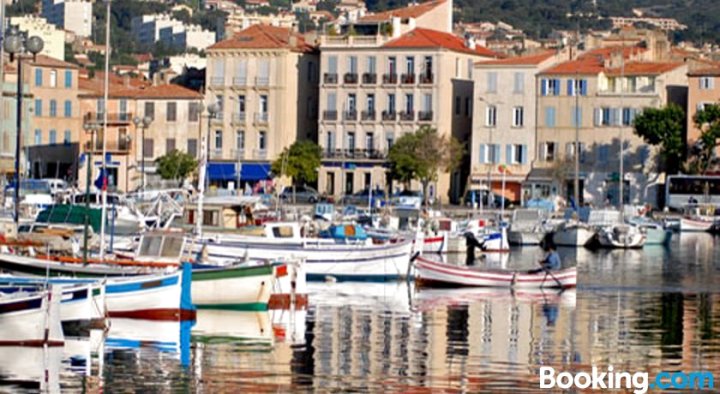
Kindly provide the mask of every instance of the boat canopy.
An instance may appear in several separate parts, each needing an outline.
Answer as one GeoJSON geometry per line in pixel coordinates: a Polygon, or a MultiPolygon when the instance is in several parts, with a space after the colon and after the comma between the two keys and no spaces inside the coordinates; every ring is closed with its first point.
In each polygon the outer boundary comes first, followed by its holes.
{"type": "Polygon", "coordinates": [[[91,208],[86,209],[84,205],[61,204],[51,206],[40,212],[35,221],[39,223],[64,224],[84,225],[86,214],[89,218],[89,223],[95,233],[99,234],[102,220],[101,209],[91,208]]]}
{"type": "Polygon", "coordinates": [[[366,240],[368,236],[365,230],[361,226],[354,224],[347,224],[343,225],[334,225],[330,227],[326,230],[321,232],[320,235],[323,238],[341,239],[356,240],[366,240]]]}

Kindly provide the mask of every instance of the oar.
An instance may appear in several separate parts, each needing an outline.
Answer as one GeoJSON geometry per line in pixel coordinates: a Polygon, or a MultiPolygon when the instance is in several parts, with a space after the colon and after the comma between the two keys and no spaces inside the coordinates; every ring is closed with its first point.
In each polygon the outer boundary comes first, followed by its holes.
{"type": "Polygon", "coordinates": [[[543,280],[543,284],[541,285],[541,289],[542,288],[548,275],[550,275],[554,280],[557,283],[558,287],[562,289],[563,287],[562,283],[555,277],[549,269],[544,266],[541,265],[542,268],[545,272],[545,276],[543,280]]]}
{"type": "Polygon", "coordinates": [[[410,264],[408,266],[408,270],[406,274],[406,281],[410,282],[410,274],[413,266],[416,259],[420,256],[421,252],[420,253],[419,251],[414,253],[410,260],[410,264]]]}

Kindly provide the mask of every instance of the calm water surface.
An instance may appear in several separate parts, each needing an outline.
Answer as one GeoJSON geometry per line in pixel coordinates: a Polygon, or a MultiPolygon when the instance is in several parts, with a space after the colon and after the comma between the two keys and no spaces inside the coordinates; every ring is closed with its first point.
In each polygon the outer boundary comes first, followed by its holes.
{"type": "MultiPolygon", "coordinates": [[[[567,370],[588,370],[592,364],[630,370],[705,370],[714,372],[716,381],[720,380],[720,247],[720,239],[704,234],[676,235],[670,247],[650,247],[635,251],[592,251],[584,249],[559,249],[564,264],[579,266],[578,290],[560,293],[554,292],[471,289],[454,290],[418,289],[406,284],[312,284],[310,309],[294,313],[275,311],[261,313],[200,311],[195,325],[115,319],[107,336],[95,331],[90,337],[70,339],[64,348],[49,350],[10,348],[0,349],[0,391],[36,391],[47,370],[47,382],[41,385],[50,391],[179,392],[339,392],[467,392],[538,391],[538,367],[548,365],[567,370]]],[[[488,256],[483,264],[513,268],[530,268],[543,254],[538,248],[522,248],[506,256],[488,256]]]]}

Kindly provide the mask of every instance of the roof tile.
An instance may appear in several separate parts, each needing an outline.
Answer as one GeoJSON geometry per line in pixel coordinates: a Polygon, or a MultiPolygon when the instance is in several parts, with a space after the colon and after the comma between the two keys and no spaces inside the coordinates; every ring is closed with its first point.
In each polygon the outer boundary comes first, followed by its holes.
{"type": "Polygon", "coordinates": [[[412,18],[417,18],[434,9],[438,6],[446,2],[446,0],[433,0],[423,3],[414,5],[410,5],[406,7],[367,15],[361,18],[360,21],[367,22],[380,22],[387,21],[395,17],[403,19],[412,18]]]}
{"type": "Polygon", "coordinates": [[[261,24],[257,24],[249,27],[237,33],[233,37],[218,42],[208,48],[209,50],[224,49],[274,49],[285,48],[296,51],[305,52],[311,51],[314,49],[312,45],[306,43],[305,38],[300,34],[295,32],[290,29],[261,24]],[[291,37],[295,37],[295,43],[291,45],[290,40],[291,37]]]}
{"type": "Polygon", "coordinates": [[[454,51],[459,52],[489,57],[499,58],[504,56],[477,44],[474,50],[467,47],[463,39],[452,34],[439,31],[422,28],[417,28],[395,39],[390,41],[382,46],[386,48],[443,48],[454,51]]]}

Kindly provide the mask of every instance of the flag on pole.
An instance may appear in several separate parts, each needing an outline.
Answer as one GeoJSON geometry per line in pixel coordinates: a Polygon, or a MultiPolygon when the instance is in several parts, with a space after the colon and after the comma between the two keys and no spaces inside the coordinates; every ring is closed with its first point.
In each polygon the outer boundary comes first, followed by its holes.
{"type": "Polygon", "coordinates": [[[108,182],[108,178],[105,169],[101,169],[98,178],[95,180],[94,185],[95,185],[97,189],[99,189],[103,191],[107,190],[108,182]]]}

